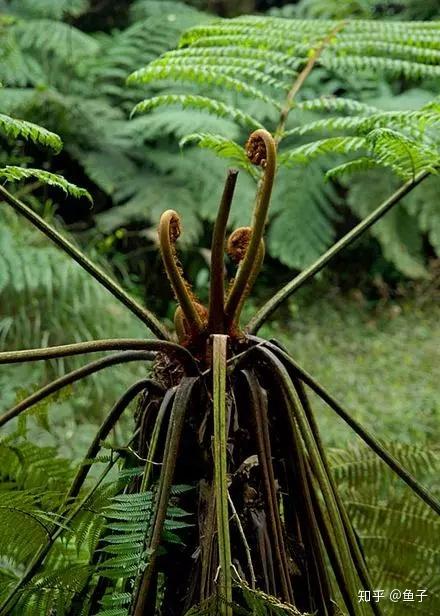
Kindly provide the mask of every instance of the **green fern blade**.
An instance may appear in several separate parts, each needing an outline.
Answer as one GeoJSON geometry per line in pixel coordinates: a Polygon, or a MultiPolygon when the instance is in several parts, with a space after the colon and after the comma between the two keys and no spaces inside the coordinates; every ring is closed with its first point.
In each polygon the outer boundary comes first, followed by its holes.
{"type": "Polygon", "coordinates": [[[39,126],[30,122],[9,117],[3,114],[0,114],[0,128],[9,138],[16,139],[21,136],[32,141],[37,144],[50,148],[56,152],[59,152],[62,148],[62,141],[58,135],[39,126]]]}
{"type": "Polygon", "coordinates": [[[42,183],[59,188],[65,192],[68,195],[78,198],[85,197],[92,204],[93,200],[89,192],[85,189],[81,188],[70,182],[61,176],[50,172],[38,169],[25,168],[9,165],[3,168],[0,168],[0,176],[11,182],[20,181],[32,178],[37,180],[42,183]]]}
{"type": "Polygon", "coordinates": [[[249,115],[239,110],[214,99],[198,95],[173,95],[171,94],[158,96],[145,100],[137,104],[133,110],[132,114],[139,113],[146,113],[163,106],[178,105],[185,109],[189,108],[199,110],[207,111],[219,117],[226,117],[231,119],[243,126],[252,130],[263,127],[260,123],[249,115]]]}
{"type": "Polygon", "coordinates": [[[217,154],[218,156],[230,159],[245,169],[250,170],[251,166],[243,148],[235,142],[227,139],[220,135],[214,135],[206,133],[196,133],[187,136],[179,142],[181,147],[189,143],[196,143],[199,147],[211,150],[217,154]]]}
{"type": "MultiPolygon", "coordinates": [[[[193,68],[189,66],[179,68],[171,66],[149,66],[143,69],[136,71],[129,76],[128,83],[143,83],[147,84],[155,81],[166,80],[180,81],[220,87],[230,89],[250,97],[260,99],[269,104],[277,109],[281,109],[281,104],[277,101],[244,81],[231,76],[226,73],[197,67],[193,68]]],[[[230,71],[236,73],[240,71],[230,71]]]]}
{"type": "Polygon", "coordinates": [[[359,137],[331,137],[333,138],[323,139],[308,143],[281,154],[278,159],[280,164],[289,167],[299,164],[306,164],[320,156],[328,154],[348,154],[356,152],[360,150],[365,150],[367,145],[365,138],[359,137]]]}

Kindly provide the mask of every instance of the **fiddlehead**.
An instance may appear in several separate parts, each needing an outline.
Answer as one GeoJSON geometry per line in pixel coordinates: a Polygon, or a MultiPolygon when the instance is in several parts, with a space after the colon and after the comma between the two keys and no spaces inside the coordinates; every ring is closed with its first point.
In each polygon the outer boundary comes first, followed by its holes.
{"type": "Polygon", "coordinates": [[[230,292],[227,299],[225,308],[227,325],[231,326],[237,322],[237,310],[244,300],[246,289],[261,247],[261,241],[263,236],[276,168],[276,144],[271,134],[263,129],[258,129],[251,134],[246,144],[246,152],[249,159],[253,164],[262,167],[263,173],[257,193],[248,248],[242,261],[230,292]]]}
{"type": "MultiPolygon", "coordinates": [[[[249,247],[252,231],[251,227],[241,227],[233,231],[229,237],[226,247],[226,253],[236,264],[240,264],[243,260],[249,247]]],[[[241,312],[245,302],[251,291],[263,264],[265,253],[265,244],[263,239],[261,239],[256,258],[252,266],[244,291],[241,296],[235,312],[234,324],[238,325],[241,312]]],[[[234,284],[232,283],[231,290],[234,284]]]]}
{"type": "Polygon", "coordinates": [[[184,279],[182,269],[179,263],[176,252],[175,245],[181,233],[180,216],[173,210],[167,210],[161,216],[158,230],[160,250],[166,273],[174,292],[176,298],[181,308],[183,315],[189,326],[191,334],[197,335],[201,333],[205,326],[204,309],[195,299],[188,282],[184,279]]]}

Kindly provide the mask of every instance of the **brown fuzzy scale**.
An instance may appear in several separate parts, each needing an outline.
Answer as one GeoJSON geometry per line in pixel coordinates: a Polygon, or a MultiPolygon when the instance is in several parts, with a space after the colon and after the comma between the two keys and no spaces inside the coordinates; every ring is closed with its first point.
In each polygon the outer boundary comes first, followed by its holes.
{"type": "Polygon", "coordinates": [[[265,167],[267,155],[266,146],[263,139],[259,136],[251,135],[246,143],[245,147],[247,156],[252,164],[263,167],[265,167]]]}
{"type": "Polygon", "coordinates": [[[173,246],[179,237],[180,237],[181,233],[181,227],[180,220],[178,216],[172,216],[170,220],[169,227],[169,231],[170,241],[172,242],[173,246]]]}
{"type": "Polygon", "coordinates": [[[226,251],[229,257],[236,263],[238,263],[243,260],[250,242],[251,235],[252,231],[251,227],[240,227],[233,231],[228,240],[226,248],[226,251]]]}

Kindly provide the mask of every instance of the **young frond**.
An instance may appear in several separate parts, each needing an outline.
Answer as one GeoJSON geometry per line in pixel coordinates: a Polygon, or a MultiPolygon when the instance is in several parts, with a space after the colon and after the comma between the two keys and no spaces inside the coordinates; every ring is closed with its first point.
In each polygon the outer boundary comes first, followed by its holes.
{"type": "Polygon", "coordinates": [[[60,151],[62,147],[62,142],[59,136],[33,123],[13,118],[3,114],[0,114],[0,130],[8,137],[12,139],[17,139],[18,137],[22,137],[35,143],[50,148],[56,152],[60,151]]]}
{"type": "Polygon", "coordinates": [[[92,197],[86,189],[81,188],[70,182],[61,176],[44,170],[38,169],[26,168],[9,165],[3,168],[0,168],[0,176],[8,181],[13,182],[21,181],[32,178],[43,184],[47,184],[59,188],[67,195],[78,198],[85,197],[88,201],[93,202],[92,197]]]}

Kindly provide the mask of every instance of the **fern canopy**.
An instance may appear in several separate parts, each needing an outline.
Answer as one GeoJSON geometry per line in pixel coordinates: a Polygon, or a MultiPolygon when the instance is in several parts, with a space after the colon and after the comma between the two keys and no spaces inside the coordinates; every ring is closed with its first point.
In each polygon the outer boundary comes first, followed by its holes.
{"type": "MultiPolygon", "coordinates": [[[[262,125],[278,136],[280,176],[283,180],[283,202],[275,195],[272,208],[273,220],[269,232],[268,251],[290,267],[303,268],[329,246],[335,236],[333,208],[338,201],[334,192],[319,183],[319,190],[312,180],[303,182],[301,190],[297,190],[298,178],[304,171],[281,174],[284,168],[306,167],[305,173],[312,178],[316,167],[335,183],[345,176],[357,176],[370,169],[382,168],[406,181],[423,169],[437,174],[440,162],[438,150],[439,103],[432,93],[430,101],[415,109],[383,108],[373,100],[358,100],[361,87],[379,74],[390,84],[402,78],[414,89],[423,83],[434,92],[440,78],[438,41],[440,22],[388,22],[284,19],[280,17],[243,16],[229,20],[217,20],[191,28],[181,37],[179,48],[166,53],[131,75],[128,82],[168,88],[166,94],[146,99],[135,106],[135,112],[153,114],[171,106],[183,109],[183,116],[197,110],[207,118],[226,118],[236,125],[242,141],[206,130],[192,131],[180,143],[193,143],[246,168],[244,152],[239,144],[245,141],[245,129],[262,125]],[[302,81],[310,62],[323,83],[328,80],[339,94],[317,95],[315,81],[302,81]],[[285,224],[292,232],[286,242],[285,224]],[[292,97],[287,93],[292,89],[297,95],[292,97]],[[316,232],[308,231],[311,224],[316,232]]],[[[423,271],[408,268],[392,255],[391,260],[408,275],[419,275],[423,271]]],[[[384,250],[393,239],[389,236],[380,240],[384,250]]],[[[418,233],[424,233],[420,219],[418,233]]],[[[394,104],[391,96],[386,105],[394,104]]]]}

